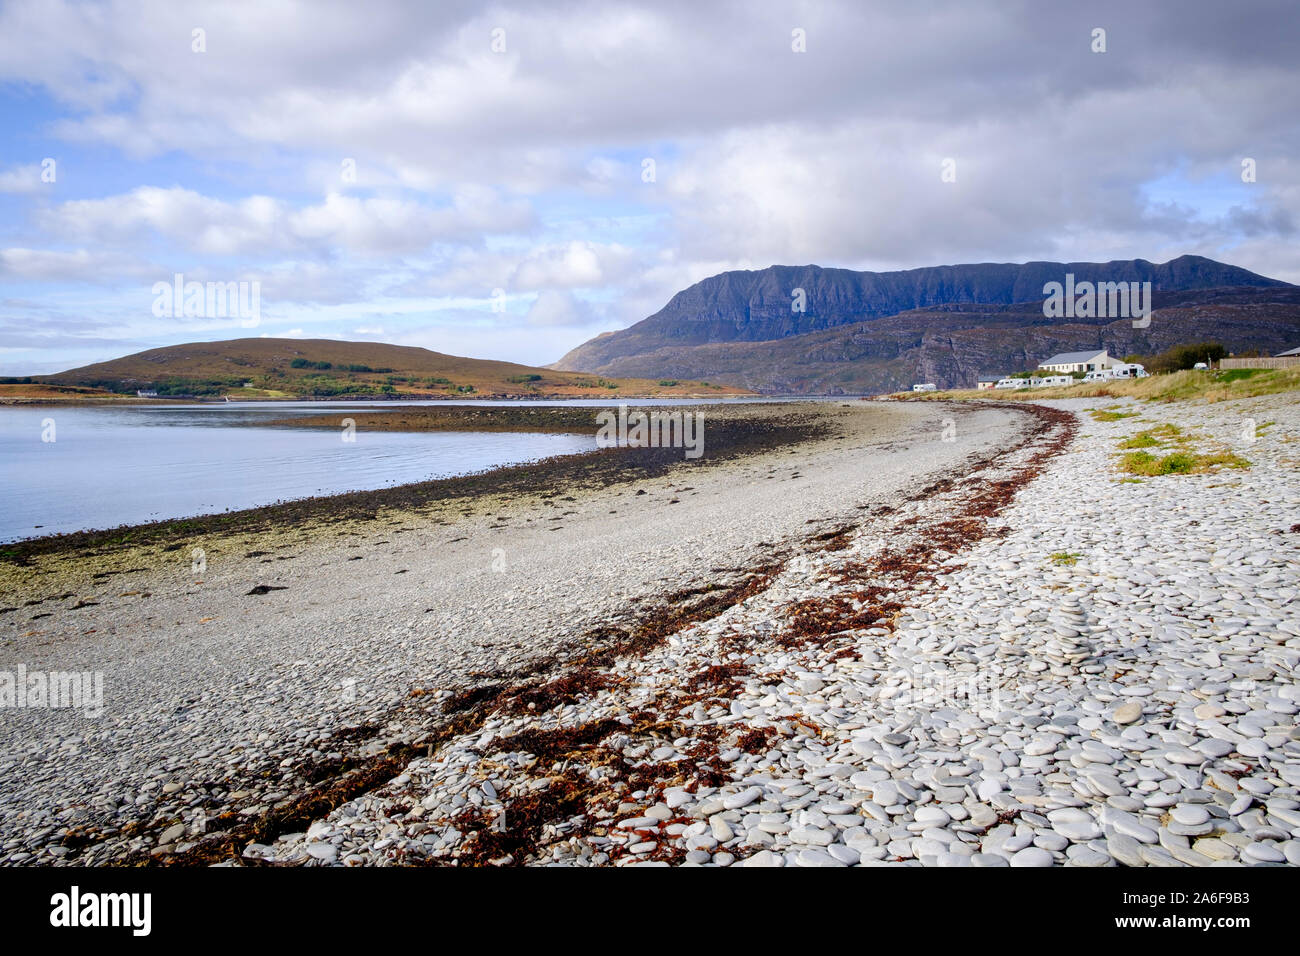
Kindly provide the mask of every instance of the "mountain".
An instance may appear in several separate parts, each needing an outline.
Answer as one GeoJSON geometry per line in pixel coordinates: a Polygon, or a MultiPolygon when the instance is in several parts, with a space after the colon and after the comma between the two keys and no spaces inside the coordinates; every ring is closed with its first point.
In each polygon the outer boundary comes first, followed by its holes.
{"type": "Polygon", "coordinates": [[[624,330],[599,336],[571,351],[552,367],[604,374],[703,378],[768,392],[823,393],[875,392],[925,379],[945,387],[971,384],[979,373],[1030,367],[1053,352],[1106,346],[1116,353],[1148,352],[1195,338],[1193,329],[1234,349],[1286,347],[1296,336],[1296,287],[1203,257],[1184,256],[1159,265],[1141,259],[1102,263],[1050,263],[954,265],[885,273],[789,266],[723,273],[684,289],[656,314],[624,330]],[[1079,281],[1152,282],[1156,308],[1182,310],[1144,330],[1133,329],[1129,319],[1048,319],[1042,315],[1043,285],[1062,281],[1069,272],[1079,281]],[[794,289],[804,290],[805,312],[791,310],[794,289]]]}
{"type": "Polygon", "coordinates": [[[103,388],[117,393],[156,389],[161,395],[229,395],[248,398],[319,397],[366,395],[381,397],[560,397],[611,398],[641,396],[683,397],[735,394],[738,388],[690,382],[620,379],[453,356],[416,347],[322,339],[283,339],[259,337],[161,347],[35,379],[39,383],[103,388]]]}

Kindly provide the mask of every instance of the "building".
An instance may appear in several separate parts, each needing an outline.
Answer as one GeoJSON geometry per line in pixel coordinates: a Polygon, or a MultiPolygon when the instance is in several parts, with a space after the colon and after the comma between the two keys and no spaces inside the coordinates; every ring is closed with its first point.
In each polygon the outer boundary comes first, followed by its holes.
{"type": "Polygon", "coordinates": [[[1107,350],[1099,350],[1056,354],[1038,365],[1039,370],[1063,374],[1106,370],[1118,365],[1123,364],[1121,360],[1110,357],[1107,350]]]}
{"type": "Polygon", "coordinates": [[[980,389],[992,389],[1003,376],[1000,374],[986,374],[980,375],[977,379],[977,387],[980,389]]]}
{"type": "Polygon", "coordinates": [[[1274,357],[1280,358],[1295,357],[1300,356],[1300,346],[1292,349],[1279,353],[1274,357]]]}
{"type": "Polygon", "coordinates": [[[137,390],[137,396],[144,398],[154,398],[159,397],[159,393],[154,390],[137,390]]]}

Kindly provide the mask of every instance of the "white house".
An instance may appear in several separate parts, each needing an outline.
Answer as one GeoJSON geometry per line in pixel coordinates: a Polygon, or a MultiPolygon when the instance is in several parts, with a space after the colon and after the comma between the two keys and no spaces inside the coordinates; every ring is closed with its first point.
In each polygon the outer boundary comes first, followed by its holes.
{"type": "Polygon", "coordinates": [[[977,387],[980,389],[990,389],[994,388],[996,384],[1003,376],[999,374],[987,374],[977,377],[977,387]]]}
{"type": "Polygon", "coordinates": [[[1121,360],[1110,357],[1107,350],[1064,353],[1056,354],[1038,365],[1038,369],[1047,372],[1067,374],[1075,372],[1089,372],[1109,369],[1117,365],[1123,364],[1121,360]]]}

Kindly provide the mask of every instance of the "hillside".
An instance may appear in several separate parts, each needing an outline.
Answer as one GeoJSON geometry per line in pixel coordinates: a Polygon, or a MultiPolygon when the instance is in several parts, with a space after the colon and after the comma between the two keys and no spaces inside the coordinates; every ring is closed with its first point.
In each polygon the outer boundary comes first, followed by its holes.
{"type": "Polygon", "coordinates": [[[236,398],[340,397],[344,396],[454,398],[548,398],[684,397],[735,394],[742,390],[727,386],[630,378],[620,379],[454,356],[415,347],[321,339],[246,338],[163,347],[34,379],[42,383],[93,387],[131,395],[137,390],[156,390],[162,395],[229,395],[236,398]]]}
{"type": "Polygon", "coordinates": [[[1134,330],[1131,320],[1094,319],[1059,322],[1043,317],[1040,302],[991,307],[961,305],[918,310],[772,341],[719,343],[684,347],[667,346],[646,353],[615,359],[602,367],[603,374],[637,376],[659,374],[729,383],[759,391],[794,394],[856,394],[892,391],[918,381],[934,382],[942,388],[971,387],[982,373],[1027,370],[1054,353],[1105,347],[1114,355],[1151,354],[1183,342],[1215,340],[1238,352],[1257,349],[1269,354],[1300,344],[1300,288],[1284,286],[1272,289],[1218,289],[1156,294],[1150,327],[1134,330]]]}
{"type": "MultiPolygon", "coordinates": [[[[599,336],[565,355],[553,368],[604,374],[704,378],[771,392],[875,391],[921,377],[956,385],[983,371],[1022,367],[1056,351],[1102,345],[1126,352],[1151,350],[1128,320],[1048,320],[1042,314],[1042,286],[1072,272],[1078,281],[1151,281],[1159,308],[1224,307],[1222,316],[1197,313],[1184,315],[1234,349],[1267,348],[1294,338],[1294,299],[1284,296],[1272,312],[1276,292],[1296,288],[1236,267],[1192,255],[1161,264],[1138,260],[1092,263],[975,264],[875,273],[809,266],[722,273],[678,293],[660,312],[624,330],[599,336]],[[791,311],[792,289],[804,289],[806,311],[791,311]]],[[[1145,330],[1157,345],[1173,330],[1159,327],[1145,330]]]]}

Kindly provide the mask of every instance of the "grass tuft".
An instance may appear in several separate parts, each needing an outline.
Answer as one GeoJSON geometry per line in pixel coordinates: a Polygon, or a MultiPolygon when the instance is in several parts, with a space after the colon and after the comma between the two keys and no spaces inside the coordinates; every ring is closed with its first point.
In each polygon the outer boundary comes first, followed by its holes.
{"type": "Polygon", "coordinates": [[[1113,411],[1093,410],[1090,414],[1095,421],[1102,422],[1111,422],[1129,418],[1139,417],[1137,412],[1123,412],[1113,411]]]}
{"type": "Polygon", "coordinates": [[[1145,451],[1136,451],[1123,456],[1120,469],[1129,474],[1151,477],[1173,474],[1194,474],[1210,472],[1222,467],[1242,469],[1251,467],[1249,462],[1230,452],[1222,452],[1204,455],[1185,451],[1180,451],[1159,457],[1145,451]]]}

